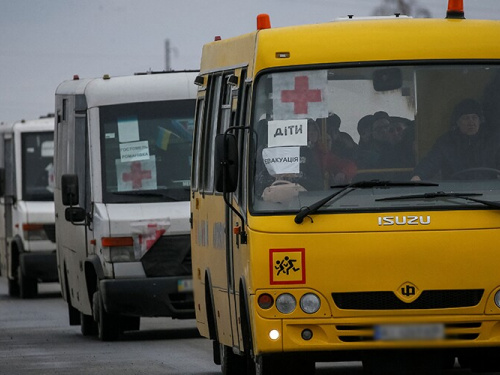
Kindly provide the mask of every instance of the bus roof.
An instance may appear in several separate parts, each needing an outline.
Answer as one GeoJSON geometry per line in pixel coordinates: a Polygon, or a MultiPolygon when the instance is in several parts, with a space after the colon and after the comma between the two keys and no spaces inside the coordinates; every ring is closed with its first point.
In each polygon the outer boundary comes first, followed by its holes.
{"type": "Polygon", "coordinates": [[[195,98],[196,92],[196,87],[193,82],[198,72],[192,71],[187,71],[183,72],[171,72],[159,74],[151,74],[111,77],[105,77],[90,79],[75,79],[62,82],[58,87],[56,91],[56,95],[85,95],[88,108],[99,106],[125,103],[170,100],[177,100],[195,98]]]}
{"type": "Polygon", "coordinates": [[[248,76],[253,76],[261,70],[271,67],[294,66],[331,63],[346,63],[421,60],[441,60],[500,59],[500,45],[497,40],[500,33],[500,21],[456,19],[416,19],[403,17],[376,19],[356,19],[340,20],[327,23],[264,29],[233,38],[213,42],[204,46],[201,70],[201,74],[225,67],[248,65],[249,69],[248,76]],[[278,53],[289,57],[277,58],[278,53]],[[254,53],[259,57],[254,60],[254,53]],[[222,55],[221,48],[225,51],[222,55]]]}

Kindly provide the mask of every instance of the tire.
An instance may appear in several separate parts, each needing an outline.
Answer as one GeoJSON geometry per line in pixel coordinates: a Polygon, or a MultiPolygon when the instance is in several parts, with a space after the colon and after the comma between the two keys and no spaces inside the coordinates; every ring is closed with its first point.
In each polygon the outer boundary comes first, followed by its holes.
{"type": "Polygon", "coordinates": [[[289,353],[284,355],[275,354],[271,355],[260,355],[255,358],[255,375],[266,375],[289,374],[314,375],[315,371],[315,362],[302,358],[294,356],[289,353]]]}
{"type": "Polygon", "coordinates": [[[98,329],[97,324],[94,320],[93,316],[88,315],[81,313],[80,314],[80,320],[81,332],[83,336],[96,336],[98,333],[98,329]]]}
{"type": "Polygon", "coordinates": [[[14,297],[19,297],[20,293],[19,285],[16,279],[12,280],[13,279],[8,279],[8,290],[9,296],[14,297]]]}
{"type": "Polygon", "coordinates": [[[21,267],[18,267],[18,276],[19,294],[20,298],[24,299],[35,298],[38,292],[38,285],[37,280],[26,276],[22,272],[21,267]]]}
{"type": "Polygon", "coordinates": [[[121,316],[121,332],[130,331],[138,331],[140,328],[140,317],[130,316],[121,316]]]}
{"type": "Polygon", "coordinates": [[[232,348],[224,345],[220,343],[220,357],[221,371],[223,375],[240,375],[246,373],[246,356],[241,356],[234,354],[232,348]]]}
{"type": "Polygon", "coordinates": [[[120,329],[120,315],[108,314],[105,310],[104,305],[100,291],[96,291],[93,296],[93,312],[94,318],[97,322],[98,332],[98,336],[101,341],[115,341],[119,336],[121,332],[120,329]]]}

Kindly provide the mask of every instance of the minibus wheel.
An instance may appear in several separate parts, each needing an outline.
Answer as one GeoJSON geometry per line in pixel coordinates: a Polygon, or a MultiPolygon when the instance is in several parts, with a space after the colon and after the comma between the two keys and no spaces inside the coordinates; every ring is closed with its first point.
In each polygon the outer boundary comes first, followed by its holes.
{"type": "Polygon", "coordinates": [[[101,341],[113,341],[117,339],[120,333],[120,321],[119,316],[107,313],[105,310],[104,305],[100,291],[96,291],[93,296],[93,315],[97,322],[98,332],[98,336],[101,341]]]}
{"type": "Polygon", "coordinates": [[[37,295],[38,291],[38,284],[36,279],[28,277],[23,274],[21,266],[18,266],[18,278],[19,292],[19,296],[23,299],[33,298],[37,295]]]}
{"type": "Polygon", "coordinates": [[[93,316],[80,313],[80,320],[81,332],[83,336],[94,336],[98,334],[98,331],[97,324],[94,320],[93,316]]]}

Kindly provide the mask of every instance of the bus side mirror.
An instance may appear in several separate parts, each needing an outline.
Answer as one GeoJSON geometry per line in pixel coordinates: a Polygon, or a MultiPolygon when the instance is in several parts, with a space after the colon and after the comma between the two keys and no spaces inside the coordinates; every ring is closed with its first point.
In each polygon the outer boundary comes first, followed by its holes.
{"type": "Polygon", "coordinates": [[[217,134],[215,141],[215,191],[227,193],[236,191],[238,179],[238,154],[237,139],[234,134],[217,134]]]}
{"type": "Polygon", "coordinates": [[[0,197],[4,197],[5,193],[5,170],[4,168],[0,168],[0,197]]]}
{"type": "Polygon", "coordinates": [[[79,204],[78,175],[65,174],[67,175],[62,175],[61,180],[61,184],[62,202],[64,206],[74,206],[79,204]]]}

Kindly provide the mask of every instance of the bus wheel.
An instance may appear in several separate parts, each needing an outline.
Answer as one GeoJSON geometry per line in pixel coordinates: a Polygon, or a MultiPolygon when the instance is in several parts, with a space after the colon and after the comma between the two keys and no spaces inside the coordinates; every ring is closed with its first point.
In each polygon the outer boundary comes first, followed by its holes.
{"type": "Polygon", "coordinates": [[[37,295],[38,291],[38,285],[36,279],[30,278],[23,274],[21,267],[18,267],[18,278],[19,292],[19,296],[23,299],[33,298],[37,295]]]}
{"type": "Polygon", "coordinates": [[[96,291],[93,296],[93,312],[94,318],[97,322],[98,332],[98,336],[100,340],[105,341],[112,341],[116,340],[119,336],[120,332],[120,317],[112,314],[108,314],[105,310],[104,305],[100,291],[96,291]]]}
{"type": "Polygon", "coordinates": [[[234,354],[232,348],[224,345],[220,343],[220,357],[221,371],[223,375],[238,375],[246,373],[246,357],[234,354]]]}
{"type": "Polygon", "coordinates": [[[286,355],[287,356],[275,355],[260,355],[255,358],[255,374],[258,375],[291,374],[314,375],[315,371],[315,362],[307,360],[303,358],[294,357],[286,355]]]}
{"type": "Polygon", "coordinates": [[[97,325],[92,316],[81,313],[80,314],[80,320],[81,332],[83,336],[93,336],[97,335],[98,332],[97,325]]]}

